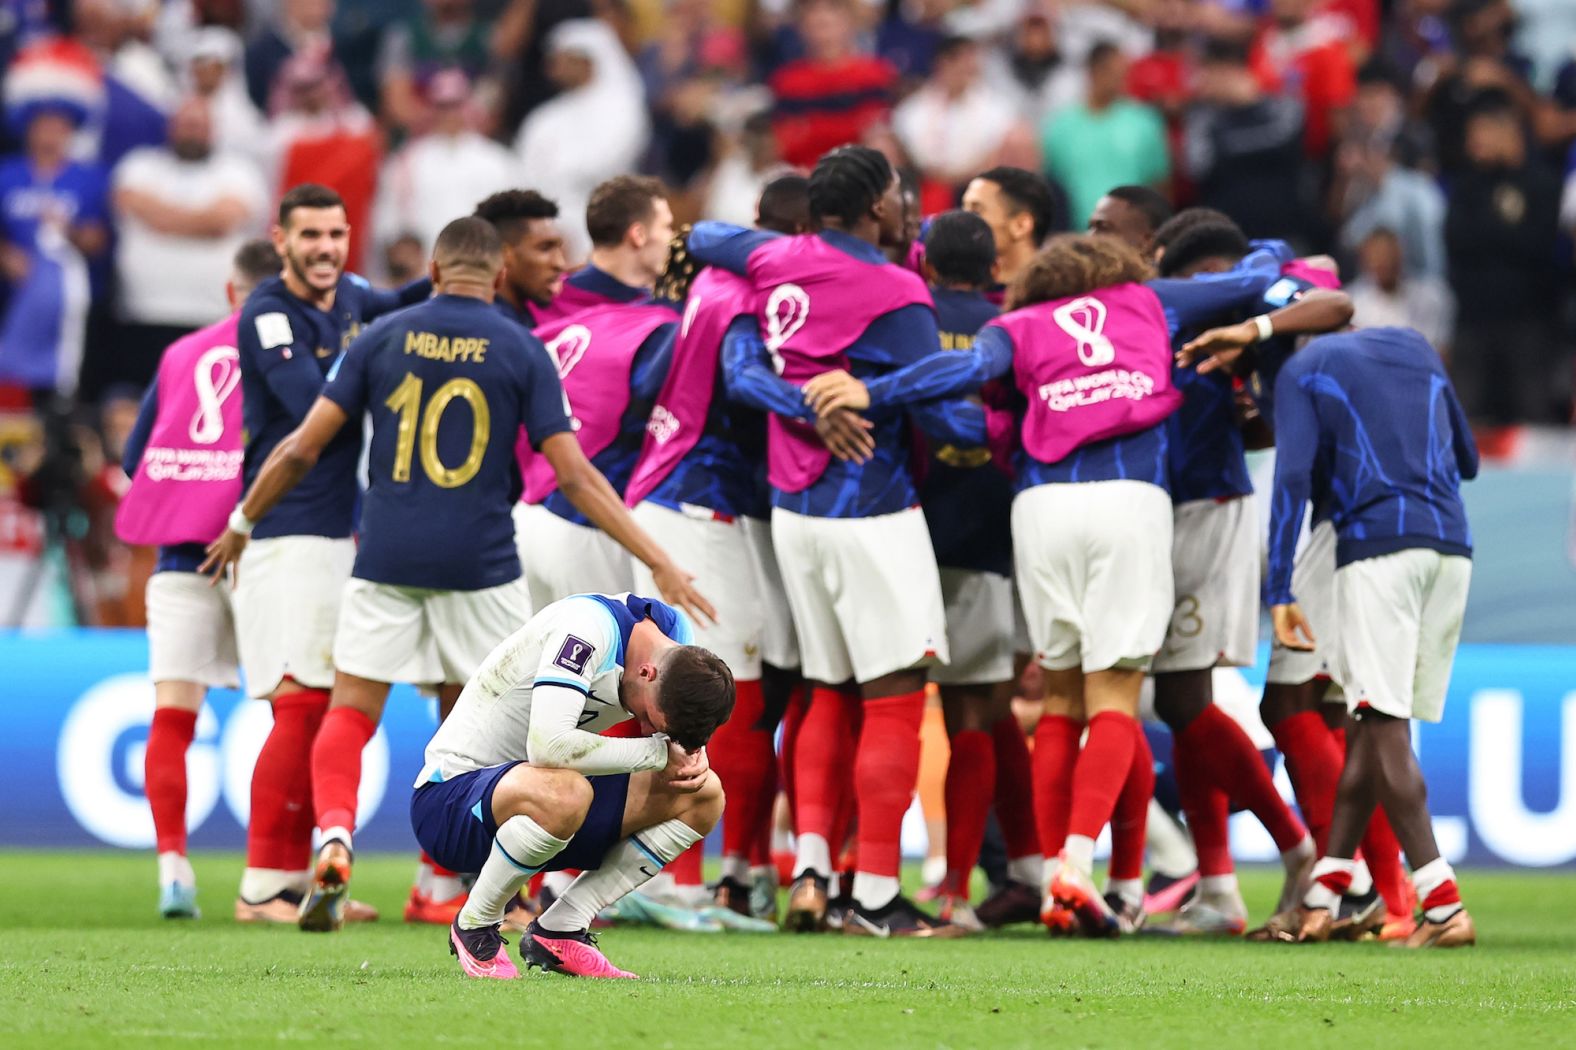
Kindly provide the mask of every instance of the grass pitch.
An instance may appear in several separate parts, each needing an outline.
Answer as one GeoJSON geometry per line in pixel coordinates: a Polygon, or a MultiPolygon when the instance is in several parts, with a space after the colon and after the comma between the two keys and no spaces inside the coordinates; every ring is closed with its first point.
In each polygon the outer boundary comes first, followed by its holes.
{"type": "MultiPolygon", "coordinates": [[[[152,856],[120,853],[0,853],[0,1045],[7,1047],[275,1046],[661,1048],[704,1050],[777,1047],[1194,1047],[1330,1045],[1344,1047],[1569,1046],[1576,1042],[1576,880],[1566,875],[1468,872],[1461,882],[1484,943],[1466,951],[1407,953],[1369,944],[1299,947],[1139,938],[1118,942],[1051,941],[1029,927],[952,942],[888,943],[840,936],[696,935],[628,929],[606,931],[601,944],[615,962],[643,975],[639,982],[590,982],[534,973],[518,982],[466,982],[448,955],[442,928],[405,926],[398,918],[415,858],[367,855],[356,864],[356,895],[383,910],[383,922],[330,936],[236,926],[229,918],[241,858],[226,854],[196,856],[205,919],[179,924],[157,918],[152,856]]],[[[1255,917],[1264,915],[1279,882],[1273,872],[1248,872],[1244,885],[1255,917]]]]}

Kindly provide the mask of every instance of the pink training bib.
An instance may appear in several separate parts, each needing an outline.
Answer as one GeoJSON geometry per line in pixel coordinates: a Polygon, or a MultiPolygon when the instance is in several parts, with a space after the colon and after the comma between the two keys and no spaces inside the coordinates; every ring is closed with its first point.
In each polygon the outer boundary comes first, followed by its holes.
{"type": "Polygon", "coordinates": [[[1140,431],[1157,424],[1178,407],[1182,399],[1171,383],[1171,350],[1168,328],[1159,299],[1152,290],[1140,284],[1129,283],[1096,290],[1088,295],[1042,303],[1007,313],[989,324],[1005,329],[1013,340],[1015,379],[1028,404],[1021,431],[1023,447],[1040,462],[1055,463],[1087,444],[1140,431]]]}
{"type": "Polygon", "coordinates": [[[208,543],[224,531],[228,516],[242,495],[242,402],[237,345],[238,313],[180,339],[164,352],[157,375],[157,414],[144,452],[116,516],[116,533],[126,543],[165,546],[187,543],[208,543]]]}
{"type": "Polygon", "coordinates": [[[642,449],[624,497],[631,508],[655,490],[696,445],[702,435],[713,398],[720,351],[728,326],[738,317],[754,312],[754,293],[749,282],[725,270],[709,267],[696,276],[690,288],[669,372],[648,421],[642,449]]]}
{"type": "MultiPolygon", "coordinates": [[[[758,294],[757,313],[762,335],[780,376],[798,386],[826,371],[847,367],[846,351],[880,316],[915,303],[934,308],[928,290],[919,275],[888,263],[872,263],[856,259],[812,234],[777,239],[756,250],[750,258],[750,276],[758,294]]],[[[822,475],[832,459],[811,425],[773,415],[768,420],[768,477],[771,484],[784,492],[802,491],[822,475]]]]}
{"type": "MultiPolygon", "coordinates": [[[[556,364],[569,403],[576,436],[587,458],[593,458],[610,445],[619,433],[622,417],[630,402],[630,385],[634,356],[642,344],[659,326],[678,320],[678,316],[668,305],[646,304],[604,304],[536,330],[556,364]]],[[[525,503],[540,503],[557,488],[556,475],[545,456],[533,456],[523,466],[525,503]]]]}

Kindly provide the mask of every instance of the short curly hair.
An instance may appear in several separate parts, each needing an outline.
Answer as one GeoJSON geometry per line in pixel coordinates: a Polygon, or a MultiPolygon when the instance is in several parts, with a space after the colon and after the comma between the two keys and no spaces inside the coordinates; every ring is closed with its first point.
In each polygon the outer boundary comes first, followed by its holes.
{"type": "Polygon", "coordinates": [[[1045,302],[1083,295],[1100,288],[1149,280],[1154,276],[1153,269],[1133,248],[1115,238],[1065,234],[1053,238],[1015,278],[1008,289],[1006,308],[1012,310],[1045,302]]]}
{"type": "Polygon", "coordinates": [[[665,718],[665,732],[672,741],[691,752],[705,745],[718,727],[727,722],[733,711],[736,694],[734,677],[727,664],[712,651],[693,645],[681,645],[670,650],[662,660],[658,704],[665,718]]]}

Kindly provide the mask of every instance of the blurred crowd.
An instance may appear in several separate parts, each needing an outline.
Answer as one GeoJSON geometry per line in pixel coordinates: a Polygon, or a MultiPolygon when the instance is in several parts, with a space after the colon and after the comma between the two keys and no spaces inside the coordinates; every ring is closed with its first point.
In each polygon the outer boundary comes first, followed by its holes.
{"type": "Polygon", "coordinates": [[[1572,235],[1576,233],[1576,0],[83,0],[0,0],[4,116],[0,192],[0,627],[30,620],[139,624],[143,564],[110,535],[121,445],[164,345],[226,312],[218,276],[240,241],[265,230],[282,188],[306,180],[331,185],[346,198],[355,232],[352,267],[381,283],[418,275],[438,228],[496,189],[528,185],[559,201],[574,253],[585,254],[584,203],[599,181],[635,169],[668,185],[676,217],[751,222],[758,189],[775,174],[852,140],[882,148],[909,177],[924,214],[952,207],[972,174],[1000,163],[1044,172],[1059,193],[1061,227],[1081,230],[1102,193],[1119,184],[1152,184],[1179,206],[1205,204],[1231,214],[1251,236],[1283,238],[1338,260],[1363,324],[1412,324],[1446,354],[1467,408],[1482,427],[1570,423],[1576,336],[1572,235]]]}

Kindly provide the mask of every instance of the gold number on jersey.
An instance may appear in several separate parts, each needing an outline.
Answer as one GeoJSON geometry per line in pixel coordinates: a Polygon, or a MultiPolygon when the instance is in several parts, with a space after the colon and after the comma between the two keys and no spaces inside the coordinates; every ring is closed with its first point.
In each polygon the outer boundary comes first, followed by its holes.
{"type": "Polygon", "coordinates": [[[451,379],[438,388],[422,410],[422,381],[409,372],[384,404],[400,415],[392,476],[397,483],[410,481],[412,459],[416,450],[418,434],[418,416],[422,417],[419,431],[421,464],[429,479],[440,488],[456,488],[471,480],[480,469],[486,452],[490,430],[490,412],[484,393],[473,380],[466,378],[451,379]],[[439,456],[437,446],[438,431],[443,415],[455,399],[463,400],[471,408],[473,427],[469,452],[465,460],[456,467],[445,467],[439,456]]]}

